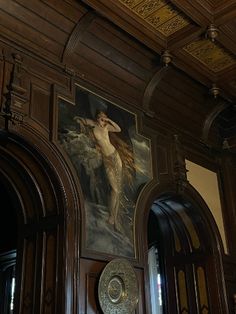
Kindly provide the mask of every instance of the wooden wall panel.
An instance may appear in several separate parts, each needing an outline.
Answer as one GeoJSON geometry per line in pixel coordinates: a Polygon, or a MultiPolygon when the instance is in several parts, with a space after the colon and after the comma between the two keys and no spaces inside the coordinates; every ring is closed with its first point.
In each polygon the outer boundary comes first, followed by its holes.
{"type": "Polygon", "coordinates": [[[48,134],[49,131],[49,122],[50,116],[49,118],[50,110],[50,93],[46,90],[32,83],[31,88],[31,96],[30,103],[31,101],[30,108],[30,117],[38,123],[43,127],[48,134]]]}
{"type": "Polygon", "coordinates": [[[79,76],[88,81],[92,84],[101,89],[104,90],[109,94],[121,100],[129,103],[136,104],[140,103],[140,97],[143,92],[131,86],[128,86],[127,81],[123,80],[118,76],[113,76],[111,67],[108,72],[101,67],[101,64],[98,64],[97,61],[88,59],[85,53],[85,56],[76,55],[71,58],[72,64],[78,66],[80,70],[79,76]],[[100,75],[96,75],[97,72],[100,75]]]}
{"type": "MultiPolygon", "coordinates": [[[[44,28],[44,22],[46,19],[47,24],[55,27],[57,32],[60,37],[61,32],[65,34],[69,34],[73,28],[76,22],[79,20],[83,13],[78,10],[74,10],[69,4],[64,1],[58,2],[58,3],[50,1],[43,1],[31,0],[30,2],[26,0],[17,0],[12,6],[16,12],[18,18],[22,17],[24,22],[25,14],[32,12],[34,13],[29,18],[35,17],[38,21],[34,21],[35,24],[42,23],[44,28]],[[18,12],[19,8],[22,11],[18,12]],[[59,12],[55,9],[58,8],[59,12]],[[61,13],[60,11],[61,7],[61,13]]],[[[51,33],[55,30],[53,27],[51,33]]]]}
{"type": "Polygon", "coordinates": [[[158,172],[159,174],[165,176],[163,175],[168,175],[170,168],[169,170],[169,165],[168,154],[167,149],[163,147],[158,145],[157,149],[158,163],[157,161],[158,167],[158,172]]]}
{"type": "Polygon", "coordinates": [[[97,291],[99,276],[101,273],[106,264],[105,262],[101,262],[84,259],[80,259],[80,292],[79,294],[80,298],[79,309],[80,307],[79,313],[85,313],[94,314],[101,313],[101,311],[99,311],[99,306],[98,302],[97,291]]]}
{"type": "Polygon", "coordinates": [[[42,313],[48,314],[56,312],[55,306],[57,303],[57,292],[56,281],[57,259],[57,232],[52,233],[50,232],[45,232],[44,235],[44,261],[43,265],[42,273],[44,277],[42,281],[43,290],[41,294],[41,301],[42,313]]]}
{"type": "Polygon", "coordinates": [[[0,112],[2,109],[4,97],[3,99],[3,88],[4,72],[4,62],[5,61],[1,60],[1,49],[0,52],[0,84],[1,88],[0,93],[0,112]]]}
{"type": "Polygon", "coordinates": [[[86,11],[86,9],[61,1],[59,4],[54,1],[47,2],[31,1],[30,3],[24,0],[18,1],[11,0],[7,2],[3,1],[0,6],[1,28],[1,33],[5,41],[11,38],[21,46],[24,47],[29,47],[36,55],[38,54],[47,58],[59,62],[69,35],[72,31],[75,25],[86,11]]]}
{"type": "Polygon", "coordinates": [[[33,239],[28,239],[30,240],[25,240],[24,247],[25,245],[24,252],[24,259],[28,263],[24,265],[25,267],[22,274],[23,280],[21,291],[21,306],[20,313],[30,314],[33,312],[34,298],[34,293],[35,289],[34,289],[35,267],[36,245],[33,239]]]}
{"type": "MultiPolygon", "coordinates": [[[[87,8],[83,6],[79,3],[80,1],[67,0],[65,1],[49,0],[51,1],[45,0],[40,1],[44,4],[44,8],[49,8],[53,9],[53,12],[57,12],[58,13],[65,19],[67,19],[72,22],[77,23],[80,18],[87,12],[87,8]]],[[[37,2],[37,0],[33,1],[37,2]]]]}
{"type": "Polygon", "coordinates": [[[98,301],[97,303],[98,297],[97,299],[98,283],[99,277],[97,273],[88,273],[90,274],[86,274],[86,292],[87,296],[85,302],[85,313],[89,313],[91,314],[96,313],[101,313],[101,310],[98,310],[98,301]]]}
{"type": "Polygon", "coordinates": [[[89,33],[96,35],[96,37],[114,48],[127,58],[133,64],[140,67],[143,72],[138,74],[144,76],[142,77],[147,77],[151,74],[149,72],[154,70],[155,64],[156,63],[158,64],[159,59],[157,55],[150,50],[145,49],[145,47],[141,45],[136,41],[130,41],[130,38],[124,34],[125,33],[117,28],[111,27],[111,24],[107,21],[98,17],[94,22],[89,29],[89,33]]]}
{"type": "MultiPolygon", "coordinates": [[[[94,259],[78,258],[80,241],[79,237],[75,238],[73,228],[80,230],[80,205],[78,182],[76,175],[67,165],[56,139],[57,129],[57,107],[56,96],[61,94],[73,102],[75,83],[90,86],[91,90],[116,101],[123,106],[140,113],[140,125],[146,125],[145,136],[152,136],[153,146],[154,182],[150,189],[155,185],[167,183],[173,180],[173,160],[171,160],[171,149],[172,135],[179,133],[195,155],[200,153],[206,161],[212,152],[202,149],[201,140],[203,124],[213,105],[206,105],[208,89],[173,67],[168,75],[159,82],[150,97],[150,109],[155,115],[142,115],[145,91],[160,66],[160,56],[102,17],[97,15],[79,1],[68,0],[62,1],[53,0],[47,1],[11,0],[0,3],[0,16],[1,22],[0,51],[3,50],[4,57],[0,57],[0,79],[1,93],[6,93],[10,80],[14,61],[12,56],[16,51],[22,55],[27,77],[25,83],[30,99],[25,110],[26,116],[24,123],[10,126],[10,131],[22,136],[34,146],[38,152],[51,161],[50,167],[57,171],[59,162],[64,168],[59,168],[60,189],[54,190],[54,181],[51,181],[51,172],[39,171],[37,165],[22,152],[19,160],[24,165],[31,164],[28,173],[37,172],[36,184],[42,205],[37,211],[26,204],[26,215],[36,224],[29,224],[26,229],[32,234],[36,225],[40,229],[37,244],[35,239],[25,239],[25,258],[30,261],[24,274],[28,274],[23,284],[22,313],[33,313],[33,290],[41,287],[40,308],[41,313],[63,313],[63,310],[55,307],[68,299],[68,308],[78,312],[77,301],[80,313],[100,313],[97,297],[97,285],[99,276],[106,263],[107,257],[101,256],[101,261],[94,259]],[[61,204],[55,203],[60,199],[65,182],[72,185],[68,198],[64,197],[66,207],[65,220],[60,213],[61,204]],[[82,34],[76,38],[64,61],[63,55],[75,28],[82,34]],[[70,244],[66,242],[63,233],[54,229],[60,223],[70,226],[67,231],[70,244]],[[71,276],[70,283],[58,282],[58,278],[64,274],[64,267],[71,276]],[[57,297],[57,289],[65,289],[66,293],[73,295],[69,301],[70,296],[57,297]],[[86,26],[81,22],[88,12],[92,17],[86,26]],[[74,205],[78,211],[75,215],[77,220],[73,220],[71,212],[74,205]],[[34,277],[38,279],[36,288],[32,281],[34,277]],[[80,274],[72,272],[80,266],[80,274]],[[64,251],[64,261],[62,261],[62,251],[64,251]],[[78,284],[80,294],[76,294],[78,284]],[[36,256],[39,260],[38,265],[35,261],[36,256]]],[[[235,219],[235,200],[232,185],[235,180],[229,175],[231,165],[224,174],[227,188],[231,186],[225,194],[228,198],[226,212],[228,216],[230,241],[232,255],[235,247],[233,243],[236,221],[230,219],[232,212],[235,219]]],[[[144,288],[143,257],[135,263],[140,289],[140,301],[136,313],[145,313],[144,288]]],[[[218,148],[217,135],[217,125],[209,132],[213,145],[218,148]]],[[[227,281],[231,292],[235,286],[234,279],[227,281]]],[[[139,240],[139,252],[143,253],[145,245],[139,240]]],[[[22,197],[26,198],[27,188],[22,188],[22,197]]],[[[7,149],[14,153],[15,145],[9,145],[7,149]]],[[[17,189],[21,181],[17,176],[17,189]]]]}

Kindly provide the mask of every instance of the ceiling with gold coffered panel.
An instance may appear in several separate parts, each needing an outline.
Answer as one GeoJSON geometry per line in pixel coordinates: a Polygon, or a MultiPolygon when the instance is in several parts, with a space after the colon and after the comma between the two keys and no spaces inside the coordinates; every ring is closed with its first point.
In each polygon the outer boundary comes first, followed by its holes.
{"type": "Polygon", "coordinates": [[[111,20],[130,34],[160,55],[167,49],[173,57],[172,64],[179,68],[210,89],[213,83],[215,84],[226,93],[228,98],[234,100],[236,90],[236,86],[231,82],[236,81],[236,40],[235,36],[236,22],[236,4],[235,0],[225,0],[219,1],[205,0],[110,0],[83,0],[88,4],[111,20]],[[215,38],[211,38],[213,28],[214,34],[215,38]]]}
{"type": "Polygon", "coordinates": [[[231,66],[236,65],[236,58],[221,45],[217,43],[211,41],[208,39],[203,38],[199,39],[198,39],[183,47],[183,50],[187,52],[189,55],[193,57],[211,70],[216,73],[224,70],[231,66]]]}
{"type": "Polygon", "coordinates": [[[168,1],[162,0],[156,0],[158,1],[150,0],[119,0],[119,2],[123,4],[129,8],[135,14],[149,24],[159,32],[165,36],[169,37],[168,36],[191,24],[191,20],[177,9],[175,6],[168,1]]]}

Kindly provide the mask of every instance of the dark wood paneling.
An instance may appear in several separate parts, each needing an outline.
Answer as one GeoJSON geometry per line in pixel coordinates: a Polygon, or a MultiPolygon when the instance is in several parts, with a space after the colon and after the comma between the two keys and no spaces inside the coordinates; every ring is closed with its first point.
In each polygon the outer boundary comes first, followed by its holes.
{"type": "MultiPolygon", "coordinates": [[[[174,2],[186,13],[190,12],[191,19],[201,26],[189,27],[185,32],[179,32],[177,37],[167,39],[162,36],[158,36],[147,28],[139,29],[140,24],[133,17],[128,21],[128,14],[120,15],[113,10],[110,18],[124,28],[127,33],[103,17],[92,11],[80,1],[56,1],[16,0],[2,3],[0,43],[4,56],[0,58],[0,84],[2,94],[7,91],[14,61],[12,55],[13,51],[22,54],[27,74],[25,86],[30,94],[29,105],[25,110],[26,118],[22,125],[10,125],[10,131],[26,139],[46,161],[50,166],[44,168],[44,162],[34,161],[22,151],[18,154],[19,150],[15,144],[9,144],[6,149],[13,155],[17,155],[18,161],[26,171],[19,174],[17,168],[12,167],[8,174],[13,178],[16,189],[20,190],[22,199],[28,199],[24,204],[27,225],[24,230],[25,240],[25,258],[29,263],[23,274],[29,276],[23,283],[22,290],[25,313],[33,313],[33,292],[35,296],[35,313],[63,313],[64,309],[71,313],[100,313],[97,297],[97,285],[99,276],[106,262],[96,260],[98,253],[89,255],[95,260],[79,259],[80,233],[80,223],[84,224],[79,211],[82,199],[77,176],[69,166],[56,140],[57,128],[57,96],[61,94],[73,102],[74,84],[78,83],[87,86],[97,93],[114,101],[128,109],[139,113],[142,133],[145,125],[145,136],[152,138],[154,179],[145,192],[148,196],[143,196],[140,208],[145,206],[151,190],[152,197],[161,184],[166,184],[173,180],[173,162],[171,158],[171,143],[173,134],[179,133],[187,147],[198,160],[202,158],[208,164],[217,168],[216,158],[221,158],[221,152],[213,149],[219,149],[219,137],[217,125],[213,123],[209,134],[211,147],[207,150],[201,143],[202,129],[206,118],[214,105],[205,103],[212,78],[216,79],[216,76],[196,64],[197,71],[192,61],[179,51],[186,40],[196,39],[209,23],[211,2],[203,6],[198,0],[195,4],[188,0],[185,7],[179,0],[174,2]],[[154,116],[141,115],[143,109],[143,99],[144,93],[154,74],[161,65],[159,53],[168,46],[168,39],[172,42],[175,56],[173,64],[180,65],[194,77],[207,85],[202,85],[174,67],[169,72],[151,91],[149,109],[154,112],[154,116]],[[82,35],[76,37],[67,57],[62,61],[63,54],[76,26],[82,35]],[[82,29],[82,17],[93,16],[82,29]],[[58,176],[59,183],[55,184],[56,180],[52,173],[58,176]],[[24,185],[22,188],[22,179],[25,175],[24,185]],[[66,226],[65,234],[61,225],[66,226]],[[57,88],[61,93],[54,93],[57,88]],[[80,273],[76,273],[79,266],[80,273]],[[135,40],[132,35],[138,36],[135,40]],[[191,10],[196,7],[196,12],[191,10]],[[31,204],[37,204],[36,208],[31,204]]],[[[235,218],[235,200],[233,189],[234,181],[230,165],[224,174],[224,185],[227,189],[225,215],[228,225],[227,235],[231,244],[230,254],[234,254],[235,218]]],[[[145,313],[143,266],[144,261],[143,252],[145,247],[140,239],[138,250],[140,256],[135,263],[140,289],[140,300],[137,313],[145,313]]],[[[0,164],[3,169],[12,162],[9,158],[0,164]]],[[[100,2],[99,10],[109,13],[109,6],[103,7],[100,2]]],[[[228,279],[230,292],[236,284],[228,279]]],[[[227,23],[233,34],[234,26],[232,22],[227,23]]],[[[100,255],[100,260],[110,260],[108,256],[100,255]]],[[[233,69],[230,74],[230,78],[234,77],[233,69]]],[[[137,228],[144,223],[140,216],[140,224],[137,228]]],[[[230,14],[225,11],[224,19],[230,14]]]]}
{"type": "MultiPolygon", "coordinates": [[[[127,85],[127,81],[123,80],[119,77],[115,76],[111,73],[111,69],[109,69],[109,72],[105,71],[101,65],[102,64],[97,64],[97,60],[92,60],[87,58],[86,53],[84,56],[76,55],[71,58],[71,63],[80,69],[78,75],[84,79],[87,80],[97,87],[103,90],[106,90],[107,93],[117,98],[130,103],[138,105],[141,100],[142,91],[135,88],[127,85]],[[97,72],[100,75],[96,75],[97,72]]],[[[143,84],[143,89],[145,86],[143,84]]]]}
{"type": "MultiPolygon", "coordinates": [[[[63,43],[61,43],[54,39],[49,37],[46,32],[41,34],[37,29],[32,28],[31,24],[27,25],[24,21],[19,21],[16,26],[16,21],[14,16],[11,16],[9,12],[2,11],[0,13],[1,23],[5,26],[1,26],[1,31],[2,35],[8,37],[13,38],[17,42],[23,45],[32,47],[37,50],[44,50],[45,55],[47,53],[52,54],[53,58],[55,58],[60,55],[61,55],[63,47],[63,43]]],[[[67,37],[63,33],[64,41],[67,37]]],[[[46,31],[50,32],[50,28],[46,31]]],[[[41,26],[40,28],[42,28],[42,24],[41,26]]]]}
{"type": "Polygon", "coordinates": [[[44,233],[44,249],[45,251],[43,255],[44,257],[44,261],[43,265],[42,273],[44,277],[42,281],[43,283],[43,290],[41,302],[42,302],[42,313],[51,313],[55,312],[55,304],[57,304],[57,292],[56,281],[57,259],[57,232],[52,233],[46,232],[48,233],[44,233]]]}
{"type": "Polygon", "coordinates": [[[151,53],[147,54],[147,51],[142,46],[129,41],[126,35],[111,27],[106,21],[97,19],[91,26],[89,30],[90,35],[94,36],[90,42],[93,45],[100,46],[100,52],[103,53],[108,49],[107,53],[111,60],[115,61],[115,63],[120,61],[120,65],[125,68],[130,72],[136,74],[136,76],[145,81],[150,78],[150,74],[155,66],[155,58],[157,59],[156,55],[151,53]],[[110,56],[109,51],[113,48],[114,53],[110,56]]]}
{"type": "MultiPolygon", "coordinates": [[[[62,33],[69,34],[73,28],[76,22],[79,20],[83,13],[78,10],[74,11],[69,5],[64,2],[66,1],[57,2],[56,4],[56,0],[53,7],[53,1],[43,1],[31,0],[30,2],[26,0],[15,0],[15,2],[12,6],[17,17],[18,18],[22,17],[23,22],[27,17],[24,15],[28,13],[29,18],[28,23],[32,17],[38,19],[38,23],[42,23],[43,28],[46,26],[44,24],[46,20],[48,25],[52,25],[56,28],[58,32],[58,37],[62,33]],[[73,21],[70,19],[69,12],[74,15],[73,21]],[[61,13],[57,12],[56,7],[61,7],[61,13]],[[67,7],[66,14],[65,16],[65,10],[67,7]],[[21,9],[21,12],[17,11],[21,9]],[[71,10],[68,9],[71,8],[71,10]]],[[[52,35],[54,32],[54,27],[49,31],[52,35]]],[[[34,25],[37,26],[37,21],[33,21],[34,25]]],[[[42,29],[44,31],[47,29],[42,29]]]]}
{"type": "Polygon", "coordinates": [[[49,122],[50,102],[50,94],[49,92],[34,84],[32,84],[31,87],[31,100],[30,113],[30,117],[40,124],[48,133],[49,127],[49,122]]]}
{"type": "MultiPolygon", "coordinates": [[[[65,1],[49,0],[51,1],[45,0],[41,0],[41,2],[45,4],[44,5],[45,10],[47,10],[47,8],[51,8],[55,12],[59,13],[60,15],[66,19],[75,23],[77,23],[80,18],[87,12],[87,9],[83,6],[80,5],[80,1],[67,0],[65,1]]],[[[43,12],[44,14],[44,9],[43,12]]]]}
{"type": "Polygon", "coordinates": [[[21,299],[22,299],[20,312],[22,313],[31,314],[33,311],[34,288],[35,266],[35,261],[36,247],[35,243],[33,239],[28,239],[30,240],[26,240],[24,244],[25,246],[24,252],[25,252],[24,258],[27,262],[27,264],[25,264],[25,268],[22,275],[23,281],[23,283],[21,293],[21,299]]]}
{"type": "Polygon", "coordinates": [[[82,313],[87,313],[94,314],[101,313],[101,310],[99,310],[98,297],[98,289],[97,291],[99,276],[101,273],[103,268],[105,267],[106,263],[102,262],[94,261],[84,259],[80,259],[80,295],[79,293],[80,300],[80,308],[79,312],[82,313]],[[90,310],[90,312],[87,311],[90,310]]]}

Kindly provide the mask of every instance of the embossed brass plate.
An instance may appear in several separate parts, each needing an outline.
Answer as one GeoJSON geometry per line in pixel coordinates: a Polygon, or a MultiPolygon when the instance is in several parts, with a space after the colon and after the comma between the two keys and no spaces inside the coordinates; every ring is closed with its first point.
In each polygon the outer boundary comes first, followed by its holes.
{"type": "Polygon", "coordinates": [[[134,270],[128,261],[124,259],[113,259],[110,263],[106,265],[100,277],[98,291],[99,302],[104,314],[128,314],[133,312],[138,302],[138,282],[134,270]]]}

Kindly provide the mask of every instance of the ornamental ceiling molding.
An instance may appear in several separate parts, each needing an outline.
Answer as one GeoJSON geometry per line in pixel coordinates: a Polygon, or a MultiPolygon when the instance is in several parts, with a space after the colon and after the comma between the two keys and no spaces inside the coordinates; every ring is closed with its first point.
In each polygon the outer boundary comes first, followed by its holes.
{"type": "Polygon", "coordinates": [[[236,44],[234,35],[236,30],[235,17],[236,9],[235,0],[226,0],[222,1],[206,0],[187,1],[185,6],[185,1],[179,0],[89,0],[82,0],[87,4],[127,32],[151,49],[160,55],[163,50],[170,50],[174,58],[173,65],[204,85],[208,88],[212,82],[216,82],[225,92],[222,97],[227,100],[235,97],[236,93],[236,87],[234,83],[236,76],[236,44]]]}
{"type": "Polygon", "coordinates": [[[203,38],[201,38],[192,42],[184,47],[183,50],[196,59],[209,69],[216,73],[226,69],[226,68],[236,65],[236,58],[223,47],[219,43],[213,42],[211,40],[203,38]]]}
{"type": "Polygon", "coordinates": [[[163,35],[167,37],[171,35],[189,25],[192,24],[192,21],[175,7],[175,6],[168,1],[162,0],[119,0],[119,2],[123,4],[131,10],[135,14],[140,18],[146,22],[163,35]]]}

